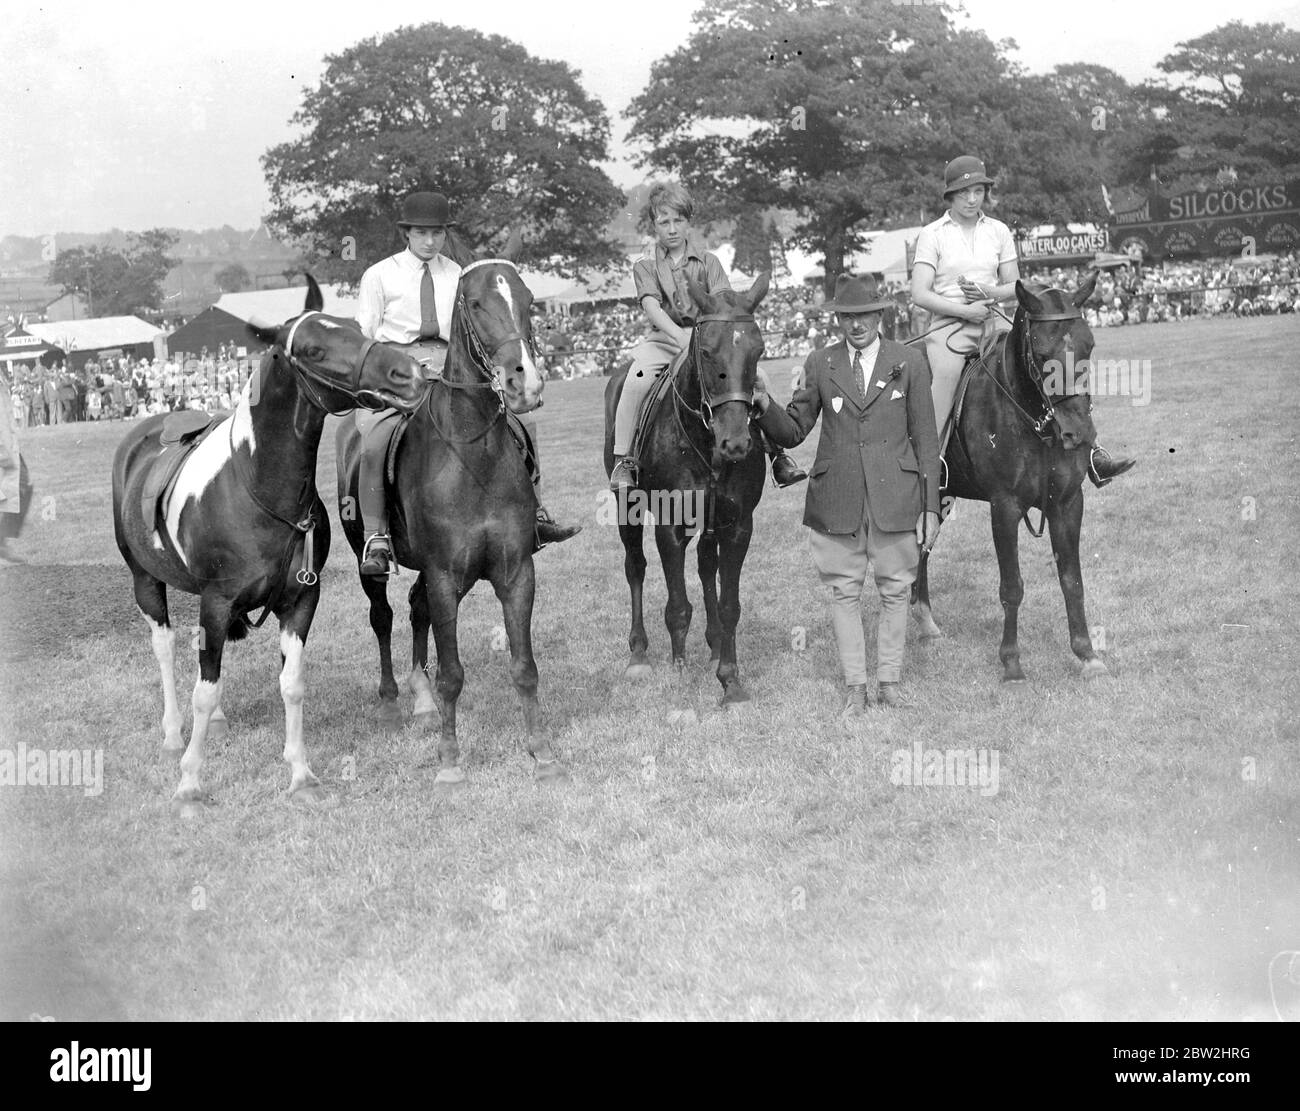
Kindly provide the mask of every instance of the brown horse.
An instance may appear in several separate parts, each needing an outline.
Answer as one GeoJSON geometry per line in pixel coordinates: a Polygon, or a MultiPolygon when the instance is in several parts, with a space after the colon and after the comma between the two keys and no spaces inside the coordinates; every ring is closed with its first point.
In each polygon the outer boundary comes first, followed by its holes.
{"type": "Polygon", "coordinates": [[[164,750],[180,751],[183,718],[177,702],[174,674],[175,635],[167,608],[167,586],[200,596],[199,675],[192,694],[193,728],[173,802],[184,817],[198,813],[204,744],[211,730],[224,734],[222,659],[225,642],[246,636],[253,611],[274,612],[280,623],[281,682],[286,724],[285,759],[293,769],[289,795],[299,802],[319,802],[325,793],[309,767],[303,737],[304,647],[320,594],[318,575],[329,553],[329,521],[315,486],[316,457],[325,417],[364,406],[411,408],[420,396],[422,381],[417,364],[409,356],[365,338],[354,322],[322,314],[321,290],[309,275],[305,313],[278,328],[249,330],[270,346],[233,414],[216,419],[181,467],[159,513],[145,491],[156,486],[159,472],[205,422],[197,413],[161,414],[135,424],[122,440],[113,463],[113,507],[116,542],[133,576],[136,602],[149,624],[164,689],[164,750]]]}
{"type": "MultiPolygon", "coordinates": [[[[1098,280],[1095,272],[1073,296],[1059,289],[1015,285],[1019,305],[1012,328],[998,348],[972,372],[945,455],[950,477],[944,495],[990,502],[994,543],[999,564],[1004,626],[999,655],[1005,680],[1024,680],[1017,637],[1018,611],[1024,594],[1018,556],[1019,527],[1031,508],[1038,508],[1048,530],[1066,607],[1071,646],[1089,679],[1109,673],[1093,649],[1086,617],[1078,551],[1084,502],[1082,487],[1096,435],[1086,375],[1073,379],[1059,371],[1086,363],[1095,341],[1080,312],[1098,280]]],[[[941,635],[932,618],[928,589],[928,556],[923,554],[912,596],[923,638],[941,635]]]]}
{"type": "MultiPolygon", "coordinates": [[[[457,633],[459,604],[479,579],[489,580],[501,603],[511,658],[511,676],[522,706],[527,745],[537,781],[564,780],[568,775],[543,728],[531,634],[535,581],[534,565],[536,500],[525,460],[508,425],[507,411],[518,415],[540,406],[544,384],[535,361],[529,309],[533,299],[512,260],[520,244],[513,236],[500,257],[469,262],[460,273],[446,364],[395,447],[392,542],[397,564],[419,572],[409,594],[412,629],[412,669],[408,678],[416,721],[431,729],[435,706],[441,718],[437,788],[454,788],[466,782],[458,747],[456,711],[464,680],[457,633]],[[436,702],[429,677],[428,636],[431,625],[437,649],[436,702]]],[[[370,620],[380,651],[380,722],[391,727],[401,725],[391,654],[392,610],[387,600],[387,579],[361,576],[360,581],[370,601],[370,620]]],[[[353,420],[341,423],[336,438],[340,517],[349,543],[359,555],[365,539],[356,506],[361,441],[353,420]]]]}
{"type": "MultiPolygon", "coordinates": [[[[753,314],[768,289],[769,275],[762,273],[746,293],[725,292],[712,296],[692,282],[692,296],[703,311],[695,323],[687,357],[669,393],[655,411],[641,450],[636,505],[630,497],[618,506],[619,533],[625,549],[625,572],[631,595],[630,659],[625,674],[638,679],[650,673],[642,605],[646,560],[643,550],[644,524],[640,508],[645,505],[667,507],[655,521],[655,536],[669,590],[664,618],[670,634],[672,661],[680,670],[685,665],[685,642],[693,611],[685,587],[685,551],[693,535],[699,533],[698,566],[706,609],[706,637],[726,704],[750,699],[738,673],[735,632],[740,618],[739,583],[753,528],[753,512],[762,495],[766,463],[760,442],[750,428],[754,383],[764,344],[753,314]]],[[[627,371],[612,376],[606,388],[605,466],[608,475],[613,469],[614,416],[627,371]]]]}

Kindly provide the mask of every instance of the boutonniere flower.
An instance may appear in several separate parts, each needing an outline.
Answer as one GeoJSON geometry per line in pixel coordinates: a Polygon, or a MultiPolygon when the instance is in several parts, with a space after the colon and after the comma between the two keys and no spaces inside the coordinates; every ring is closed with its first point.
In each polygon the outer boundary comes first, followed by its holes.
{"type": "Polygon", "coordinates": [[[905,368],[905,362],[900,362],[893,366],[888,376],[890,381],[898,379],[905,368]]]}

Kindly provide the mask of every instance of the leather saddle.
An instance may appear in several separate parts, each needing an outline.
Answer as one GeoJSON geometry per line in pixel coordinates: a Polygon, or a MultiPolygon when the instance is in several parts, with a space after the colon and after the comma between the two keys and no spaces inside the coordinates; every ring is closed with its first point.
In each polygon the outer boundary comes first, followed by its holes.
{"type": "Polygon", "coordinates": [[[229,413],[210,414],[197,410],[181,410],[165,415],[159,438],[160,444],[159,453],[152,459],[142,490],[142,518],[147,525],[156,527],[159,517],[165,514],[167,503],[185,460],[209,434],[229,418],[229,413]]]}
{"type": "Polygon", "coordinates": [[[680,373],[688,354],[687,349],[676,355],[666,371],[658,375],[644,398],[638,413],[632,440],[632,457],[639,459],[641,447],[660,405],[668,394],[675,380],[680,373]]]}

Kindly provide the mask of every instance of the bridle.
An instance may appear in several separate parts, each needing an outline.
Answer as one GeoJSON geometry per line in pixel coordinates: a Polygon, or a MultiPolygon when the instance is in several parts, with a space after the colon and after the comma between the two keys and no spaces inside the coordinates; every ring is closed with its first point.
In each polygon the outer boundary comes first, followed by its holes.
{"type": "Polygon", "coordinates": [[[285,342],[282,348],[287,362],[298,378],[312,404],[328,414],[337,416],[348,412],[355,405],[345,405],[337,410],[328,406],[317,391],[316,386],[332,391],[346,392],[352,402],[368,408],[386,408],[390,403],[375,391],[362,389],[360,385],[368,356],[377,343],[375,339],[366,338],[351,374],[350,380],[342,384],[329,378],[293,354],[292,349],[298,327],[306,320],[313,316],[325,314],[315,309],[302,314],[291,325],[285,342]]]}
{"type": "Polygon", "coordinates": [[[454,317],[458,322],[458,330],[478,378],[470,381],[452,381],[442,376],[433,379],[434,384],[453,390],[492,389],[496,392],[498,406],[492,418],[479,433],[467,440],[455,440],[438,429],[433,407],[434,390],[430,389],[426,402],[430,419],[439,435],[449,442],[471,442],[484,436],[507,411],[503,384],[496,372],[497,367],[496,358],[501,349],[511,342],[521,342],[536,361],[536,346],[530,329],[526,324],[524,331],[515,329],[502,336],[489,352],[472,325],[468,308],[461,282],[466,274],[480,267],[490,265],[505,265],[518,274],[517,265],[505,258],[475,260],[462,269],[456,295],[454,317]]]}
{"type": "MultiPolygon", "coordinates": [[[[690,345],[690,357],[699,383],[701,398],[701,407],[698,411],[688,404],[674,385],[674,392],[681,405],[694,415],[698,416],[707,427],[711,427],[713,409],[719,405],[735,401],[742,402],[748,406],[753,404],[753,390],[733,389],[724,393],[710,393],[703,374],[702,343],[701,329],[693,326],[690,345]]],[[[695,325],[716,322],[741,323],[753,323],[755,319],[752,314],[708,313],[695,318],[695,325]]]]}
{"type": "MultiPolygon", "coordinates": [[[[1013,406],[1026,420],[1041,439],[1048,440],[1053,436],[1050,427],[1056,420],[1056,409],[1052,399],[1046,392],[1043,381],[1044,367],[1037,362],[1034,355],[1030,325],[1038,323],[1074,321],[1084,319],[1081,310],[1073,306],[1066,310],[1038,312],[1023,309],[1026,325],[1021,332],[1020,354],[1043,410],[1042,414],[1036,418],[1026,411],[988,368],[988,360],[982,361],[985,372],[1013,406]]],[[[1092,402],[1089,394],[1088,411],[1092,412],[1092,402]]]]}

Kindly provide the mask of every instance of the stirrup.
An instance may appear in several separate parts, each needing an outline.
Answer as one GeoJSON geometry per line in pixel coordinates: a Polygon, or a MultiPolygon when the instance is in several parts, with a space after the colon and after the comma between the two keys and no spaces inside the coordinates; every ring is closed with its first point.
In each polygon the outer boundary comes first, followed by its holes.
{"type": "Polygon", "coordinates": [[[363,566],[371,556],[371,550],[377,541],[383,541],[385,547],[382,553],[387,561],[389,567],[385,573],[389,576],[395,576],[400,572],[392,548],[391,537],[385,532],[374,532],[366,539],[359,560],[359,567],[363,566]]]}

